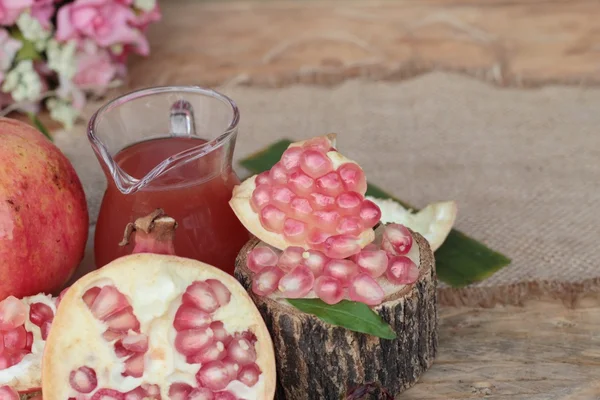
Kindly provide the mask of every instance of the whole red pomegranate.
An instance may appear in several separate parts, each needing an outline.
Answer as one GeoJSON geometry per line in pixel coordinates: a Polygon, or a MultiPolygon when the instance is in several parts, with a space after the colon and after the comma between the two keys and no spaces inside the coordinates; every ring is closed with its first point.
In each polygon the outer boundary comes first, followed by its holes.
{"type": "Polygon", "coordinates": [[[58,291],[68,280],[83,257],[88,234],[88,210],[82,185],[72,165],[59,149],[33,127],[13,119],[0,118],[0,301],[11,295],[20,298],[40,293],[52,293],[58,291]]]}

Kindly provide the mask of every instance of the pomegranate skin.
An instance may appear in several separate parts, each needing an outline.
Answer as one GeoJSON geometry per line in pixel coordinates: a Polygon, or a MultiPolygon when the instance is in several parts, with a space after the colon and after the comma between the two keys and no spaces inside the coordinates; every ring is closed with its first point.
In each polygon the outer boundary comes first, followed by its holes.
{"type": "Polygon", "coordinates": [[[7,118],[0,118],[0,301],[11,295],[20,298],[40,293],[57,293],[68,280],[83,258],[88,234],[89,217],[85,195],[80,181],[71,163],[61,151],[37,130],[22,122],[7,118]]]}

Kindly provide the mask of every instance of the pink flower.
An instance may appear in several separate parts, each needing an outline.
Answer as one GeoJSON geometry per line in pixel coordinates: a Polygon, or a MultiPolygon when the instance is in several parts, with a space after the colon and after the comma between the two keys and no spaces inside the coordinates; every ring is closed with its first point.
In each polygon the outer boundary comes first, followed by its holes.
{"type": "Polygon", "coordinates": [[[50,20],[55,10],[54,0],[34,0],[34,2],[31,11],[32,16],[39,21],[42,26],[46,29],[50,28],[50,20]]]}
{"type": "Polygon", "coordinates": [[[66,41],[72,39],[80,40],[89,37],[102,47],[109,47],[117,44],[122,45],[130,44],[134,46],[139,54],[145,55],[149,54],[149,45],[143,34],[133,25],[136,20],[136,16],[132,9],[118,2],[111,0],[77,0],[60,8],[57,17],[57,27],[56,38],[60,41],[66,41]]]}
{"type": "Polygon", "coordinates": [[[136,19],[135,24],[143,33],[149,24],[156,21],[159,21],[162,17],[158,3],[156,3],[155,7],[151,10],[146,12],[142,12],[138,15],[136,19]]]}
{"type": "Polygon", "coordinates": [[[89,87],[94,87],[97,92],[101,92],[112,80],[117,72],[117,67],[113,62],[108,52],[104,49],[99,49],[95,46],[86,45],[84,51],[77,54],[77,72],[73,79],[73,83],[77,86],[82,88],[89,87]]]}
{"type": "Polygon", "coordinates": [[[14,24],[21,12],[28,8],[33,4],[33,0],[0,0],[0,25],[10,26],[14,24]]]}
{"type": "Polygon", "coordinates": [[[22,46],[21,42],[11,37],[8,32],[4,29],[0,27],[0,83],[2,83],[4,79],[4,72],[8,70],[11,67],[13,59],[18,51],[22,46]]]}

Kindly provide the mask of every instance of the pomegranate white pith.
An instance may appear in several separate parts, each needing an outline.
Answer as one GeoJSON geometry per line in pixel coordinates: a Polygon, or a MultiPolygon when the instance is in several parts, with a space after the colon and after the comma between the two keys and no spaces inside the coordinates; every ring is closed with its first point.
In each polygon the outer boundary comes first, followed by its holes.
{"type": "Polygon", "coordinates": [[[249,178],[234,188],[230,204],[237,216],[247,229],[262,241],[280,250],[294,245],[307,249],[318,249],[331,256],[349,256],[356,253],[374,239],[373,228],[379,220],[380,212],[377,206],[364,198],[366,187],[366,179],[364,173],[357,163],[345,157],[335,149],[334,136],[329,135],[291,144],[283,154],[281,160],[269,171],[249,178]]]}
{"type": "Polygon", "coordinates": [[[65,400],[69,398],[102,400],[129,398],[184,398],[192,392],[200,398],[200,392],[237,399],[273,399],[275,383],[275,363],[271,338],[258,311],[239,283],[231,276],[206,264],[178,257],[152,254],[135,254],[118,259],[106,266],[83,277],[69,289],[60,303],[46,347],[43,368],[44,400],[65,400]],[[119,301],[122,317],[117,325],[129,328],[127,338],[111,331],[116,314],[102,304],[95,304],[96,287],[110,294],[113,290],[122,296],[119,301]],[[205,285],[210,285],[213,295],[206,296],[205,285]],[[94,371],[92,375],[86,370],[81,371],[82,366],[94,371]]]}
{"type": "Polygon", "coordinates": [[[41,386],[41,373],[42,357],[46,339],[56,311],[55,299],[48,295],[39,294],[21,299],[10,297],[0,302],[0,386],[10,386],[19,392],[25,393],[38,390],[41,386]]]}

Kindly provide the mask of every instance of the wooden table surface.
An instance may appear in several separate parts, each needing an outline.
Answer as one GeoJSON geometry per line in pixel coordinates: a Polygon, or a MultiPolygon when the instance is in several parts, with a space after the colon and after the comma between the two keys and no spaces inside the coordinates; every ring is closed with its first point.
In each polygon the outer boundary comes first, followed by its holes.
{"type": "MultiPolygon", "coordinates": [[[[308,1],[229,1],[163,0],[164,20],[149,31],[153,54],[147,59],[135,59],[130,68],[130,81],[120,90],[166,84],[198,84],[208,86],[235,84],[275,87],[293,83],[330,85],[355,77],[386,80],[408,79],[432,69],[457,71],[501,86],[535,86],[552,83],[561,83],[591,86],[600,83],[600,1],[502,0],[308,1]]],[[[486,309],[444,308],[440,310],[440,353],[433,367],[415,387],[400,395],[399,399],[476,399],[587,400],[600,399],[600,302],[590,299],[580,303],[577,309],[569,309],[559,303],[541,301],[520,307],[486,309]]]]}

